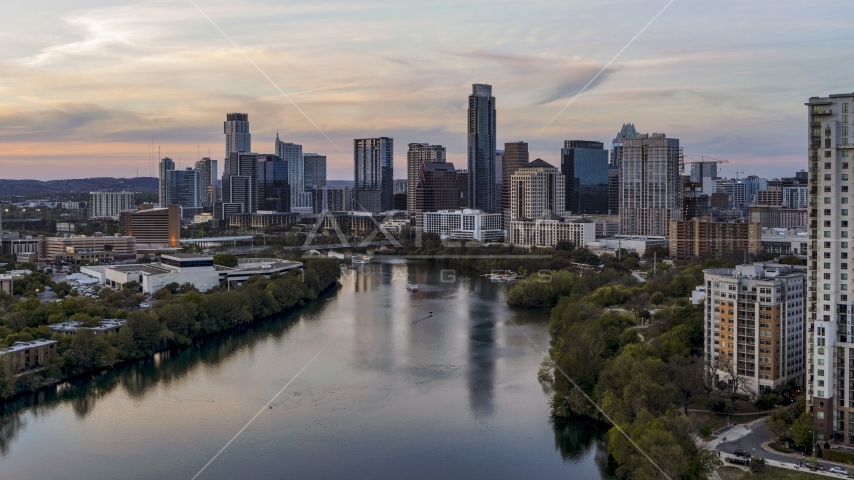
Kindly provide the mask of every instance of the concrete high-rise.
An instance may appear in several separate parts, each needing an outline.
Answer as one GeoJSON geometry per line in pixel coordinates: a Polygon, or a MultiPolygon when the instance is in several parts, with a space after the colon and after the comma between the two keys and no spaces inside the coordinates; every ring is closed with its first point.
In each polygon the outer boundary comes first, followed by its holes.
{"type": "MultiPolygon", "coordinates": [[[[468,176],[469,184],[468,191],[469,203],[472,208],[488,212],[495,212],[500,210],[500,193],[496,183],[496,101],[492,94],[492,85],[480,84],[473,84],[472,91],[468,101],[468,176]]],[[[505,149],[505,163],[507,153],[505,149]]]]}
{"type": "Polygon", "coordinates": [[[563,211],[565,203],[565,181],[564,177],[557,168],[540,159],[521,166],[509,179],[511,196],[510,211],[511,221],[518,219],[535,219],[545,215],[555,215],[563,211]]]}
{"type": "Polygon", "coordinates": [[[284,161],[288,163],[288,180],[290,187],[290,193],[291,197],[290,202],[291,211],[306,214],[312,213],[311,193],[306,191],[305,180],[305,167],[303,159],[302,145],[281,141],[277,133],[275,144],[275,154],[284,161]]]}
{"type": "Polygon", "coordinates": [[[258,154],[245,152],[232,152],[226,160],[222,179],[223,197],[223,205],[227,204],[226,209],[231,208],[234,213],[239,205],[240,213],[256,213],[260,204],[258,182],[258,154]]]}
{"type": "Polygon", "coordinates": [[[90,213],[90,218],[99,218],[118,217],[124,211],[134,209],[134,192],[122,191],[124,192],[90,192],[90,201],[89,205],[90,213]]]}
{"type": "Polygon", "coordinates": [[[806,104],[809,185],[808,224],[811,251],[808,258],[809,278],[809,305],[808,328],[810,338],[807,375],[808,381],[807,404],[815,422],[815,437],[818,443],[835,440],[849,445],[854,444],[854,366],[854,291],[851,277],[852,273],[851,206],[850,175],[852,164],[852,145],[849,109],[854,109],[854,94],[847,93],[820,97],[811,97],[806,104]]]}
{"type": "Polygon", "coordinates": [[[565,210],[575,215],[586,214],[608,214],[608,197],[609,193],[608,174],[608,151],[604,150],[603,142],[578,140],[565,141],[564,146],[561,150],[561,172],[565,178],[565,210]]]}
{"type": "Polygon", "coordinates": [[[224,133],[226,137],[226,146],[225,157],[229,158],[230,154],[234,152],[251,152],[251,135],[249,131],[248,113],[227,113],[227,119],[224,123],[224,133]]]}
{"type": "Polygon", "coordinates": [[[171,193],[171,185],[170,187],[171,177],[169,172],[175,170],[175,164],[173,160],[168,157],[161,158],[159,165],[159,193],[158,202],[160,206],[168,206],[171,193]]]}
{"type": "Polygon", "coordinates": [[[651,135],[643,134],[623,141],[620,164],[620,204],[621,234],[626,235],[657,236],[668,236],[670,220],[682,219],[683,186],[682,181],[682,150],[679,145],[679,140],[668,138],[663,134],[655,133],[651,135]]]}
{"type": "Polygon", "coordinates": [[[505,143],[502,159],[502,181],[500,190],[501,200],[500,204],[506,228],[512,218],[510,217],[511,201],[511,192],[510,181],[514,173],[521,167],[526,166],[529,162],[529,156],[528,143],[520,141],[519,142],[505,143]]]}
{"type": "Polygon", "coordinates": [[[393,139],[386,137],[359,139],[354,139],[354,210],[378,213],[394,209],[393,178],[393,139]]]}
{"type": "Polygon", "coordinates": [[[702,184],[702,192],[710,196],[711,194],[716,192],[717,166],[717,162],[697,162],[692,164],[691,163],[690,178],[690,182],[702,184]]]}
{"type": "Polygon", "coordinates": [[[421,170],[421,165],[426,162],[437,163],[446,163],[446,148],[440,145],[432,145],[425,143],[412,143],[408,144],[407,161],[407,209],[411,218],[417,214],[416,201],[419,178],[421,170]]]}

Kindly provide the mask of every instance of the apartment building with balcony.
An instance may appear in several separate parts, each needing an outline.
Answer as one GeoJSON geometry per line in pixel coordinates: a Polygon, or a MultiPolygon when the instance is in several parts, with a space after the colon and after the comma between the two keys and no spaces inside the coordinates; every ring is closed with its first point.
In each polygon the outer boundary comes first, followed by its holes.
{"type": "Polygon", "coordinates": [[[850,180],[853,144],[850,137],[849,108],[854,107],[854,94],[848,93],[822,97],[811,97],[806,104],[809,184],[808,225],[810,251],[808,257],[809,279],[809,304],[808,327],[809,333],[807,407],[814,417],[816,441],[833,441],[854,444],[854,332],[852,328],[852,284],[849,280],[852,265],[849,260],[852,248],[850,237],[850,180]]]}
{"type": "Polygon", "coordinates": [[[706,296],[704,311],[704,360],[707,367],[716,371],[717,379],[731,384],[736,376],[744,388],[740,392],[755,396],[793,381],[803,386],[806,369],[805,354],[807,338],[806,325],[807,275],[804,268],[762,262],[737,266],[733,269],[704,269],[704,284],[706,296]]]}

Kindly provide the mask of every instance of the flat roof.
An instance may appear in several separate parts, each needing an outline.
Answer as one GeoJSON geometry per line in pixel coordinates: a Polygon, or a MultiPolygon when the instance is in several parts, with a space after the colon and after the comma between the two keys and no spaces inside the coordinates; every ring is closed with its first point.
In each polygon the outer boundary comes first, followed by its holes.
{"type": "Polygon", "coordinates": [[[15,342],[12,346],[0,349],[0,354],[9,353],[25,350],[31,348],[53,344],[58,342],[54,340],[48,340],[40,339],[27,342],[15,342]]]}
{"type": "Polygon", "coordinates": [[[197,238],[181,239],[179,243],[196,243],[211,242],[226,241],[251,240],[255,237],[251,236],[228,236],[226,237],[213,237],[197,238]]]}
{"type": "Polygon", "coordinates": [[[108,268],[125,273],[130,273],[137,272],[151,274],[158,274],[169,273],[173,271],[163,267],[159,267],[154,265],[135,264],[131,265],[115,265],[108,268]]]}
{"type": "Polygon", "coordinates": [[[162,254],[161,257],[169,257],[179,259],[211,259],[214,257],[210,255],[206,255],[187,253],[171,253],[167,254],[162,254]]]}

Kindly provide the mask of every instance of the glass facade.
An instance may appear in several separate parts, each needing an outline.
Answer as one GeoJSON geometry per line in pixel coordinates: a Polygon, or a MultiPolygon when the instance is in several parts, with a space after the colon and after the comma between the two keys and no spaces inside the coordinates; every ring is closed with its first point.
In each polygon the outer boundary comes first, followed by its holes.
{"type": "Polygon", "coordinates": [[[289,162],[284,161],[277,156],[271,155],[262,155],[263,161],[259,163],[258,173],[260,177],[258,183],[262,191],[261,204],[262,210],[281,212],[290,212],[291,200],[289,180],[289,162]]]}
{"type": "Polygon", "coordinates": [[[609,152],[603,149],[603,142],[573,140],[565,142],[565,146],[561,151],[561,172],[565,178],[565,209],[573,214],[609,214],[609,178],[608,174],[609,162],[609,152]]]}

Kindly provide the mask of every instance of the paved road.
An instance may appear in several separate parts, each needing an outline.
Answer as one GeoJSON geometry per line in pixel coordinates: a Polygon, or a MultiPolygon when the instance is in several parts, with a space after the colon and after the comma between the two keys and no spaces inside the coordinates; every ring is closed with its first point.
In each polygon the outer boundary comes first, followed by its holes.
{"type": "MultiPolygon", "coordinates": [[[[796,463],[799,458],[790,456],[776,452],[763,450],[760,444],[773,438],[773,434],[766,429],[765,422],[765,418],[749,423],[749,430],[745,435],[740,438],[725,442],[721,441],[717,446],[717,449],[723,452],[732,454],[736,449],[741,449],[746,451],[753,455],[761,455],[767,460],[773,460],[790,464],[796,463]]],[[[826,470],[838,464],[821,461],[817,462],[826,470]]],[[[726,432],[720,437],[729,436],[730,432],[726,432]]]]}

